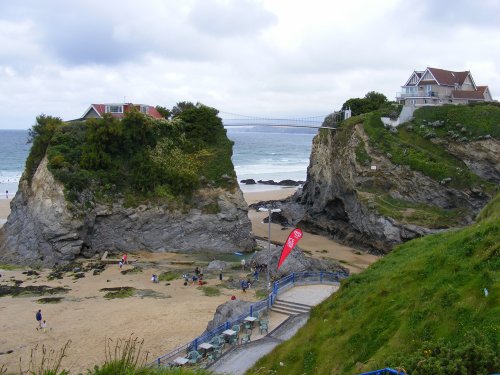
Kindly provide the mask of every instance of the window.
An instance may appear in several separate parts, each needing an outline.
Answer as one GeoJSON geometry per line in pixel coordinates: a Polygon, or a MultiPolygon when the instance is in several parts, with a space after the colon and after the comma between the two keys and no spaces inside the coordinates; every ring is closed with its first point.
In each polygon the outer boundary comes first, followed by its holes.
{"type": "Polygon", "coordinates": [[[123,113],[123,106],[121,105],[107,105],[105,111],[107,113],[123,113]]]}
{"type": "Polygon", "coordinates": [[[143,105],[145,106],[141,105],[140,110],[141,113],[148,114],[149,112],[149,106],[143,105]]]}

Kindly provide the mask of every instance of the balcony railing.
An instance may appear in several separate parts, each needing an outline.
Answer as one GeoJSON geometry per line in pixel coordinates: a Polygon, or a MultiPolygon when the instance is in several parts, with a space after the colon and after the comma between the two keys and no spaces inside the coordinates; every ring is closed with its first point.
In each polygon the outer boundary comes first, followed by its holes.
{"type": "Polygon", "coordinates": [[[396,97],[399,98],[416,98],[414,97],[425,98],[431,97],[434,98],[438,98],[440,97],[437,92],[431,91],[419,91],[415,92],[400,92],[396,93],[396,97]]]}

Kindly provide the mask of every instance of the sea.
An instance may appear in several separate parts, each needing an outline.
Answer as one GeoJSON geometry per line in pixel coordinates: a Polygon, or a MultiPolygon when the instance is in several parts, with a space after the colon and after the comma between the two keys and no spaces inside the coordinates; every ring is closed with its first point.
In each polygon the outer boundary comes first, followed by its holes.
{"type": "MultiPolygon", "coordinates": [[[[305,182],[313,138],[317,130],[309,129],[266,128],[261,126],[259,127],[247,127],[227,128],[227,136],[234,142],[232,159],[239,181],[246,179],[279,181],[289,179],[305,182]]],[[[23,172],[26,160],[31,146],[28,142],[28,130],[0,130],[0,199],[12,198],[16,193],[19,181],[23,172]]],[[[253,185],[239,184],[244,192],[272,190],[281,188],[259,184],[253,185]]]]}

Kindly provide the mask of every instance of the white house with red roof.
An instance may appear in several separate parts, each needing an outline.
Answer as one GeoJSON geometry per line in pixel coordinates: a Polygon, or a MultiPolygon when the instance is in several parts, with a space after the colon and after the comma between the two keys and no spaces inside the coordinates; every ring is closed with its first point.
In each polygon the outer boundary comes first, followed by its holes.
{"type": "Polygon", "coordinates": [[[435,68],[428,67],[423,71],[414,71],[406,82],[402,87],[402,92],[397,94],[397,101],[402,104],[409,105],[440,105],[449,103],[454,104],[465,104],[473,102],[478,102],[493,101],[490,91],[488,86],[476,86],[470,71],[464,71],[458,72],[435,68]]]}
{"type": "Polygon", "coordinates": [[[143,104],[123,103],[111,103],[107,104],[91,104],[90,106],[78,120],[85,120],[95,118],[102,118],[105,114],[109,114],[114,117],[119,118],[123,118],[125,113],[133,108],[137,110],[142,113],[158,119],[163,118],[163,117],[157,110],[154,106],[147,105],[143,104]]]}

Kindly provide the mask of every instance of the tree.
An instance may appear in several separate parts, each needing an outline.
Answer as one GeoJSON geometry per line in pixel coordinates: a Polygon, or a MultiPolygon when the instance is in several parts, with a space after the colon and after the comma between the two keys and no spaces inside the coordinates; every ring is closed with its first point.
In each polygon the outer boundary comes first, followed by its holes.
{"type": "Polygon", "coordinates": [[[166,107],[160,106],[155,106],[156,109],[160,114],[162,116],[166,119],[169,119],[172,114],[171,110],[167,109],[166,107]]]}
{"type": "Polygon", "coordinates": [[[192,102],[188,102],[184,101],[183,102],[179,102],[173,107],[171,112],[172,118],[176,118],[178,116],[184,111],[188,109],[191,109],[196,107],[192,102]]]}
{"type": "Polygon", "coordinates": [[[382,107],[387,101],[387,97],[383,94],[374,91],[370,91],[362,98],[352,98],[348,100],[343,104],[342,109],[343,110],[350,108],[353,116],[359,115],[363,113],[367,113],[378,109],[382,107]]]}
{"type": "Polygon", "coordinates": [[[368,112],[379,109],[380,107],[388,101],[386,96],[384,94],[373,91],[371,91],[366,94],[364,98],[365,100],[365,108],[366,112],[368,112]]]}

